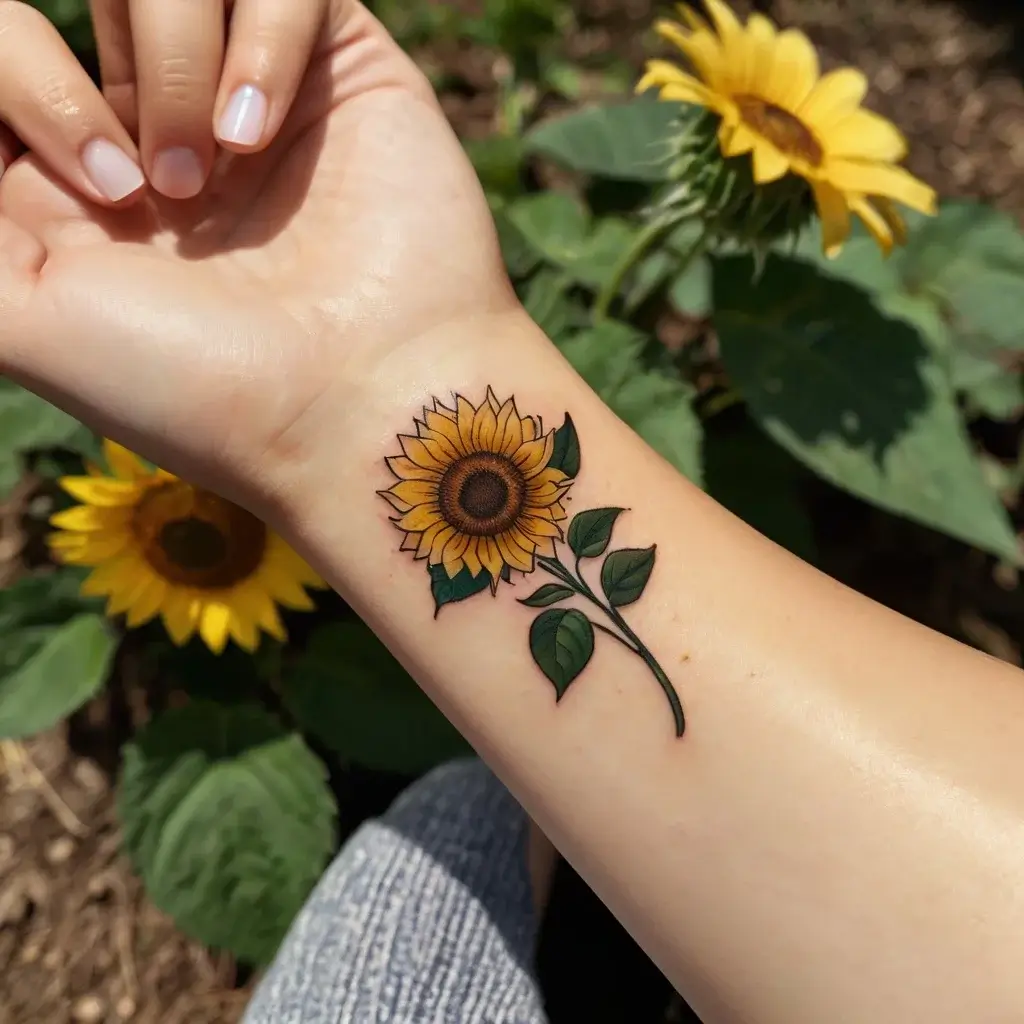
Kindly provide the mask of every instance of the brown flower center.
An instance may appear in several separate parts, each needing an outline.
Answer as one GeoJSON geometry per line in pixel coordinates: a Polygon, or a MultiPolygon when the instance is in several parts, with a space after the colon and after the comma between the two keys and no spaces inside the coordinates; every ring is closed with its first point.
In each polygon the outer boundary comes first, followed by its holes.
{"type": "Polygon", "coordinates": [[[814,166],[820,165],[823,157],[823,151],[820,144],[808,128],[792,113],[758,97],[747,95],[739,95],[734,98],[743,120],[775,145],[779,150],[787,155],[797,157],[814,166]]]}
{"type": "Polygon", "coordinates": [[[496,536],[514,525],[522,512],[526,496],[526,481],[518,467],[505,456],[485,452],[471,454],[454,462],[444,474],[439,489],[439,502],[442,515],[446,522],[460,532],[472,536],[496,536]]]}
{"type": "Polygon", "coordinates": [[[265,525],[242,508],[210,492],[179,482],[171,482],[152,488],[140,501],[133,519],[133,528],[147,561],[158,575],[176,584],[204,589],[222,589],[230,587],[251,576],[260,566],[266,547],[267,533],[265,525]]]}

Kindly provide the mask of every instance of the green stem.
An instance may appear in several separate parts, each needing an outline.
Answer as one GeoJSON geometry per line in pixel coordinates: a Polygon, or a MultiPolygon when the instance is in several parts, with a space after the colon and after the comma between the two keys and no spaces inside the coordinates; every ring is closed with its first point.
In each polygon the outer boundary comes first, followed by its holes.
{"type": "Polygon", "coordinates": [[[636,263],[656,241],[677,222],[671,218],[656,218],[647,223],[640,231],[613,269],[612,273],[597,296],[593,310],[593,318],[595,325],[607,319],[611,305],[620,290],[626,276],[636,263]]]}
{"type": "Polygon", "coordinates": [[[673,685],[655,658],[626,622],[619,611],[613,606],[603,604],[583,578],[580,564],[581,558],[576,559],[576,576],[560,560],[542,558],[537,560],[541,568],[553,575],[601,610],[621,631],[621,636],[598,623],[590,623],[597,629],[613,637],[634,654],[644,661],[661,687],[669,703],[674,719],[677,737],[683,735],[685,728],[685,717],[681,703],[673,685]]]}

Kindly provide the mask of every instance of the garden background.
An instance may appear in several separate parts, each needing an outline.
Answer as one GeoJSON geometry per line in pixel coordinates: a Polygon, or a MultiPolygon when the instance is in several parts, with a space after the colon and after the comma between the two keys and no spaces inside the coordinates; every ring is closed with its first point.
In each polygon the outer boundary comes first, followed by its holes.
{"type": "MultiPolygon", "coordinates": [[[[623,280],[609,319],[595,326],[592,310],[658,181],[643,148],[663,112],[631,105],[629,115],[573,113],[625,102],[645,57],[659,49],[650,25],[661,10],[647,0],[379,0],[372,5],[433,79],[493,201],[511,273],[528,307],[608,403],[679,468],[765,534],[857,589],[930,626],[1019,665],[1024,641],[1024,590],[1019,579],[1024,473],[1024,13],[996,0],[766,0],[753,6],[809,34],[826,66],[858,65],[873,82],[868,104],[895,122],[911,143],[907,166],[948,200],[936,222],[915,225],[909,248],[885,264],[864,238],[855,238],[837,264],[824,265],[812,237],[769,257],[762,279],[728,254],[681,268],[686,236],[670,237],[623,280]]],[[[48,515],[65,503],[55,481],[97,451],[91,433],[0,380],[0,1024],[46,1021],[236,1022],[259,970],[332,843],[387,804],[407,780],[462,746],[339,599],[319,596],[317,613],[288,616],[289,644],[215,657],[197,644],[176,652],[155,625],[126,635],[76,595],[80,575],[51,566],[45,542],[48,515]],[[248,756],[270,760],[308,796],[308,815],[298,820],[283,807],[242,805],[212,840],[218,855],[245,847],[255,882],[271,894],[244,912],[228,900],[229,878],[198,892],[188,882],[200,853],[178,850],[175,876],[156,870],[153,854],[197,779],[233,807],[230,768],[248,756]],[[218,748],[203,723],[229,726],[238,748],[218,748]],[[173,776],[178,790],[156,800],[154,780],[173,776]]],[[[620,1021],[636,1024],[693,1019],[659,974],[570,870],[560,868],[539,958],[553,1022],[620,1021]]],[[[88,64],[92,47],[83,0],[36,0],[88,64]]]]}

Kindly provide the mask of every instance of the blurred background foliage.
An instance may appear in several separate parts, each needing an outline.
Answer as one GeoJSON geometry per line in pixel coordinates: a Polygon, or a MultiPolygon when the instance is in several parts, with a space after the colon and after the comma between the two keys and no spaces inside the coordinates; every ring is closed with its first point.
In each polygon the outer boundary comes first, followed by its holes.
{"type": "MultiPolygon", "coordinates": [[[[1014,47],[997,43],[1009,30],[987,6],[915,3],[899,13],[878,4],[796,0],[757,5],[809,31],[829,61],[859,61],[874,79],[876,105],[912,135],[911,168],[947,195],[937,219],[913,223],[909,246],[885,262],[867,236],[855,236],[837,261],[823,260],[815,228],[772,252],[758,277],[748,256],[723,250],[686,262],[695,230],[686,223],[660,240],[619,281],[620,261],[643,229],[645,211],[666,184],[664,164],[652,158],[680,108],[630,96],[639,61],[653,49],[650,3],[571,3],[564,0],[378,0],[372,6],[430,76],[467,148],[493,209],[510,275],[526,307],[605,402],[671,464],[742,518],[799,557],[932,626],[1019,664],[1024,616],[1019,579],[1024,472],[1024,233],[1024,102],[1014,47]],[[597,297],[610,288],[607,315],[595,312],[597,297]]],[[[64,503],[54,481],[97,455],[98,441],[83,424],[0,378],[0,736],[11,764],[53,735],[118,778],[116,802],[125,851],[152,899],[190,939],[230,955],[229,990],[267,960],[339,841],[411,778],[467,747],[360,619],[335,596],[319,597],[316,614],[289,616],[289,644],[265,643],[254,658],[234,648],[217,658],[195,641],[179,651],[156,624],[129,633],[78,592],[82,573],[50,563],[44,541],[47,517],[64,503]]],[[[540,952],[555,1020],[690,1019],[661,977],[564,868],[540,952]],[[589,977],[604,963],[617,978],[603,986],[589,977]]],[[[37,0],[92,71],[96,71],[85,0],[37,0]]]]}

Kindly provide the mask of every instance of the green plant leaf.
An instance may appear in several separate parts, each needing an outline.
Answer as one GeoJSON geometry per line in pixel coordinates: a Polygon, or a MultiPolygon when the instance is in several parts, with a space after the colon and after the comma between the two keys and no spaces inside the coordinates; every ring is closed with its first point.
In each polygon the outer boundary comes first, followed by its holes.
{"type": "Polygon", "coordinates": [[[671,152],[668,140],[679,128],[679,122],[693,110],[680,104],[661,102],[651,97],[642,97],[625,103],[589,108],[540,123],[526,134],[526,151],[547,157],[567,168],[597,176],[648,183],[658,183],[667,180],[671,152]]]}
{"type": "Polygon", "coordinates": [[[510,277],[517,282],[531,273],[541,263],[541,255],[527,239],[523,233],[509,218],[503,209],[492,211],[503,258],[510,277]]]}
{"type": "Polygon", "coordinates": [[[693,389],[674,368],[646,365],[644,359],[645,335],[631,326],[614,321],[606,321],[596,327],[556,340],[563,354],[606,404],[653,448],[690,479],[699,484],[702,480],[702,426],[692,406],[693,389]]]}
{"type": "Polygon", "coordinates": [[[520,290],[524,308],[534,322],[550,337],[557,337],[571,329],[578,328],[586,318],[586,311],[571,295],[572,279],[566,272],[550,267],[541,267],[520,290]]]}
{"type": "Polygon", "coordinates": [[[454,578],[450,578],[443,565],[438,564],[427,567],[431,582],[431,590],[435,603],[435,618],[445,605],[464,600],[487,589],[491,582],[491,576],[484,570],[474,578],[466,567],[459,571],[454,578]]]}
{"type": "Polygon", "coordinates": [[[573,596],[574,592],[571,588],[560,584],[549,583],[543,585],[527,598],[519,599],[519,603],[531,607],[546,607],[573,596]]]}
{"type": "Polygon", "coordinates": [[[588,618],[576,609],[551,609],[537,616],[531,626],[529,638],[530,648],[534,660],[554,686],[558,701],[563,697],[569,686],[586,666],[594,651],[594,629],[588,618]]]}
{"type": "Polygon", "coordinates": [[[80,424],[75,419],[4,377],[0,377],[0,497],[7,493],[20,477],[22,470],[21,458],[27,452],[65,444],[79,430],[80,424]]]}
{"type": "Polygon", "coordinates": [[[1019,559],[1016,536],[1000,500],[986,482],[966,435],[946,372],[937,361],[932,345],[906,321],[885,315],[862,288],[822,274],[806,263],[772,257],[759,283],[751,283],[746,261],[720,261],[716,266],[716,323],[724,363],[759,425],[786,450],[825,479],[877,505],[1005,558],[1019,559]]]}
{"type": "Polygon", "coordinates": [[[998,349],[1024,349],[1024,233],[1010,215],[982,203],[957,201],[943,204],[936,219],[926,221],[913,231],[897,265],[905,289],[912,294],[926,294],[938,301],[955,335],[979,353],[998,349]]]}
{"type": "Polygon", "coordinates": [[[523,154],[523,144],[521,138],[510,135],[493,134],[484,138],[465,141],[463,145],[486,192],[512,198],[522,191],[521,165],[523,154]]]}
{"type": "Polygon", "coordinates": [[[601,572],[602,589],[612,605],[618,607],[633,603],[641,596],[653,571],[656,551],[656,544],[646,549],[622,549],[611,552],[604,561],[601,572]]]}
{"type": "Polygon", "coordinates": [[[561,266],[575,262],[584,250],[590,230],[590,216],[583,204],[565,193],[546,191],[528,195],[508,205],[505,210],[508,219],[534,249],[551,263],[561,266]]]}
{"type": "Polygon", "coordinates": [[[230,951],[241,960],[258,966],[268,963],[322,871],[335,845],[336,806],[326,780],[326,768],[302,741],[260,706],[199,701],[156,717],[126,746],[117,801],[126,849],[153,902],[173,918],[182,931],[209,946],[230,951]]]}
{"type": "Polygon", "coordinates": [[[603,554],[609,544],[615,523],[619,515],[625,510],[621,508],[608,507],[589,510],[577,514],[573,519],[568,530],[567,541],[572,551],[580,558],[592,558],[603,554]]]}
{"type": "Polygon", "coordinates": [[[300,725],[346,761],[379,770],[417,774],[445,760],[470,752],[465,741],[367,626],[357,620],[324,625],[314,633],[306,651],[283,674],[282,689],[285,705],[300,725]]]}
{"type": "Polygon", "coordinates": [[[17,647],[16,667],[10,672],[2,672],[11,654],[6,648],[0,663],[0,738],[21,738],[33,735],[52,727],[95,695],[107,679],[116,644],[103,616],[84,613],[56,628],[28,627],[11,637],[4,636],[1,642],[17,647]]]}
{"type": "Polygon", "coordinates": [[[570,415],[566,413],[563,423],[555,432],[553,454],[548,464],[550,468],[559,469],[569,477],[574,478],[579,474],[581,463],[581,454],[579,441],[575,426],[570,415]]]}

